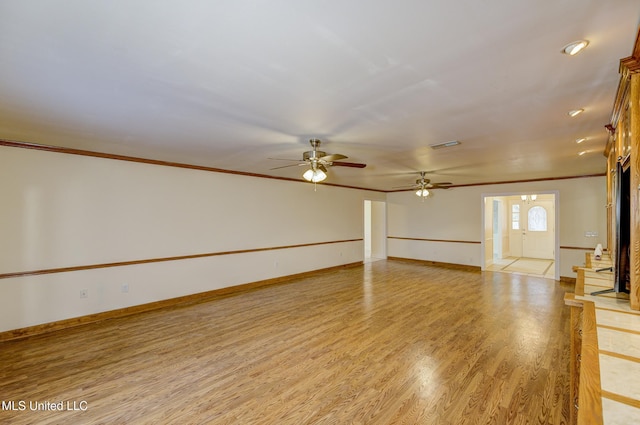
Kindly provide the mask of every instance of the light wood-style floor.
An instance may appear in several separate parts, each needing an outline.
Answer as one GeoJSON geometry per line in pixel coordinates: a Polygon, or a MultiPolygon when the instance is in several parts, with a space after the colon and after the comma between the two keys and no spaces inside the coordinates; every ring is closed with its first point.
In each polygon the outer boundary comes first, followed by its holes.
{"type": "Polygon", "coordinates": [[[569,407],[569,309],[563,305],[564,286],[554,280],[513,274],[456,270],[398,261],[378,261],[360,266],[331,271],[198,304],[156,311],[0,344],[0,396],[3,402],[0,423],[23,424],[96,424],[428,424],[449,425],[472,424],[567,424],[569,407]],[[30,410],[49,402],[84,410],[30,410]],[[17,410],[8,410],[10,400],[17,410]]]}

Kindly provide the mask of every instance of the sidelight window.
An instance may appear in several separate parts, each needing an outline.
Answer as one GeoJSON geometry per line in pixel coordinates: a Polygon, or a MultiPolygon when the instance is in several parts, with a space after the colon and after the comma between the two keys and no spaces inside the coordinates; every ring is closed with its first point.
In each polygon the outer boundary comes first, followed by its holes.
{"type": "Polygon", "coordinates": [[[513,204],[511,210],[511,218],[512,226],[511,224],[513,230],[517,230],[520,229],[520,205],[518,204],[513,204]]]}

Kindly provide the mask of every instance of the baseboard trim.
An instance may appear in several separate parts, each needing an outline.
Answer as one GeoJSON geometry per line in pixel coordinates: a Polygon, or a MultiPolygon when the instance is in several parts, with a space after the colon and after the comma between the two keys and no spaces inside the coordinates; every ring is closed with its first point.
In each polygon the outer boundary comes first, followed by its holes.
{"type": "Polygon", "coordinates": [[[439,262],[428,260],[413,259],[409,258],[399,257],[387,257],[388,260],[392,260],[417,263],[430,266],[452,269],[468,271],[477,272],[481,272],[481,267],[477,266],[466,265],[451,263],[439,262]]]}
{"type": "Polygon", "coordinates": [[[84,325],[133,315],[150,311],[168,308],[179,307],[211,301],[218,298],[236,295],[263,287],[283,283],[295,279],[309,277],[315,274],[363,265],[363,262],[355,262],[342,265],[274,278],[237,285],[218,289],[149,303],[72,318],[12,330],[0,332],[0,343],[57,331],[84,325]]]}

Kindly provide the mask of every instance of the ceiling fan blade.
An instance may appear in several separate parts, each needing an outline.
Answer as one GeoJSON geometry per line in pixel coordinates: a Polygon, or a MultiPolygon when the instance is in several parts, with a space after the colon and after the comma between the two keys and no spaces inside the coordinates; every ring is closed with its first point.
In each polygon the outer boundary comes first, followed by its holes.
{"type": "Polygon", "coordinates": [[[296,166],[301,166],[306,165],[306,162],[300,162],[302,163],[290,164],[286,165],[272,168],[269,169],[272,170],[273,170],[285,168],[296,166]]]}
{"type": "Polygon", "coordinates": [[[296,162],[300,162],[303,161],[298,159],[284,158],[276,158],[270,157],[266,159],[272,160],[287,161],[296,162]]]}
{"type": "Polygon", "coordinates": [[[332,162],[333,163],[330,165],[336,166],[340,166],[356,168],[365,168],[367,164],[348,162],[332,162]]]}
{"type": "Polygon", "coordinates": [[[339,154],[329,154],[331,155],[327,155],[320,158],[320,160],[327,162],[332,162],[337,160],[349,158],[347,156],[339,154]]]}

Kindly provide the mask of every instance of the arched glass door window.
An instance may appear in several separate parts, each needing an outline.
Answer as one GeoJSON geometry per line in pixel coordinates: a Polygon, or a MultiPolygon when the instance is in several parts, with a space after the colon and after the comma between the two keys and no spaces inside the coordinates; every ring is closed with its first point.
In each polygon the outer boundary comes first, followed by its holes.
{"type": "Polygon", "coordinates": [[[528,231],[547,231],[547,213],[544,207],[539,206],[535,206],[530,208],[528,212],[528,231]]]}

